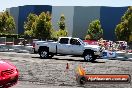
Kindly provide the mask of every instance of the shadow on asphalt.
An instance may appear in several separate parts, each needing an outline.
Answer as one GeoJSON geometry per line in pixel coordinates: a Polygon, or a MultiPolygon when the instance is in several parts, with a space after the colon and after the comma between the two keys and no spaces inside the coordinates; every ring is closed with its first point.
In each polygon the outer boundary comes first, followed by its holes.
{"type": "Polygon", "coordinates": [[[80,60],[70,59],[63,59],[57,58],[53,58],[51,59],[58,60],[63,60],[70,61],[74,61],[77,62],[75,61],[80,62],[86,62],[84,60],[80,60]]]}
{"type": "MultiPolygon", "coordinates": [[[[71,59],[67,59],[55,58],[49,58],[47,59],[58,60],[64,61],[62,60],[66,61],[70,61],[81,62],[87,62],[82,59],[82,60],[71,59]]],[[[106,63],[102,61],[92,61],[94,62],[90,62],[93,63],[106,63]]],[[[40,60],[40,57],[31,57],[34,58],[39,58],[40,60]]]]}
{"type": "MultiPolygon", "coordinates": [[[[60,60],[73,61],[82,62],[86,62],[84,60],[80,60],[70,59],[66,59],[54,58],[47,58],[47,59],[60,60]]],[[[40,57],[33,57],[31,58],[35,58],[42,59],[40,57]]]]}
{"type": "Polygon", "coordinates": [[[90,62],[93,63],[106,63],[102,61],[92,61],[94,62],[90,62]]]}
{"type": "Polygon", "coordinates": [[[117,61],[115,60],[122,61],[130,61],[132,60],[126,59],[122,60],[124,59],[120,60],[122,59],[110,59],[108,60],[115,61],[113,60],[117,61]]]}
{"type": "Polygon", "coordinates": [[[77,55],[71,55],[71,57],[81,57],[83,56],[77,55]]]}

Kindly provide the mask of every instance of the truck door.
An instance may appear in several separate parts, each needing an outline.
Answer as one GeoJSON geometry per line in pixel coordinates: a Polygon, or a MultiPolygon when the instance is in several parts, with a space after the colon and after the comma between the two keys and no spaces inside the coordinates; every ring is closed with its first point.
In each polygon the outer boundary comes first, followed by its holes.
{"type": "Polygon", "coordinates": [[[70,54],[70,50],[68,49],[70,45],[69,42],[69,38],[61,38],[58,44],[57,45],[57,53],[64,54],[70,54]]]}
{"type": "Polygon", "coordinates": [[[71,39],[70,41],[70,45],[69,49],[71,53],[71,54],[76,55],[82,55],[83,51],[83,47],[80,42],[76,39],[71,39]]]}

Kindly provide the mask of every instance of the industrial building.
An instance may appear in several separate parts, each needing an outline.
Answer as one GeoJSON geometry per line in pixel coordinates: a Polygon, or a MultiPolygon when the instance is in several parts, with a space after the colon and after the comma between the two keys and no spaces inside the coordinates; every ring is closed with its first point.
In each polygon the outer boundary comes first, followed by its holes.
{"type": "Polygon", "coordinates": [[[23,6],[19,6],[17,7],[7,8],[7,9],[12,16],[14,17],[16,25],[16,28],[15,33],[19,34],[24,33],[24,23],[26,20],[29,13],[34,13],[38,15],[42,12],[46,12],[47,11],[51,12],[52,16],[52,22],[53,28],[57,30],[58,28],[57,22],[58,22],[61,15],[62,14],[64,14],[66,19],[66,28],[68,31],[68,35],[74,37],[78,37],[84,39],[85,35],[86,35],[89,23],[94,20],[99,19],[101,23],[102,27],[104,30],[104,39],[111,40],[115,40],[115,35],[114,31],[117,24],[120,22],[121,18],[126,11],[128,7],[115,7],[97,6],[60,6],[42,5],[27,5],[23,6]]]}

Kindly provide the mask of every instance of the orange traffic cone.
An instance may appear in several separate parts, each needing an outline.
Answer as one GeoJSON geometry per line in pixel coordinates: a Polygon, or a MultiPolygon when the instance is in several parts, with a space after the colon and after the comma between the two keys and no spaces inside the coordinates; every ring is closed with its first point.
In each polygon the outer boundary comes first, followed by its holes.
{"type": "Polygon", "coordinates": [[[66,70],[70,69],[69,68],[69,63],[67,63],[66,66],[66,70]]]}

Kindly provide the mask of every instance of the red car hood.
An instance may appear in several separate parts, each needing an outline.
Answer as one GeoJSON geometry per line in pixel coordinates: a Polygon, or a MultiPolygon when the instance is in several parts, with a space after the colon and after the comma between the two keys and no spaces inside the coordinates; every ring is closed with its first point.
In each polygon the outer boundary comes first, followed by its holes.
{"type": "Polygon", "coordinates": [[[2,71],[10,69],[14,69],[15,67],[9,63],[4,61],[0,61],[0,71],[2,71]]]}

